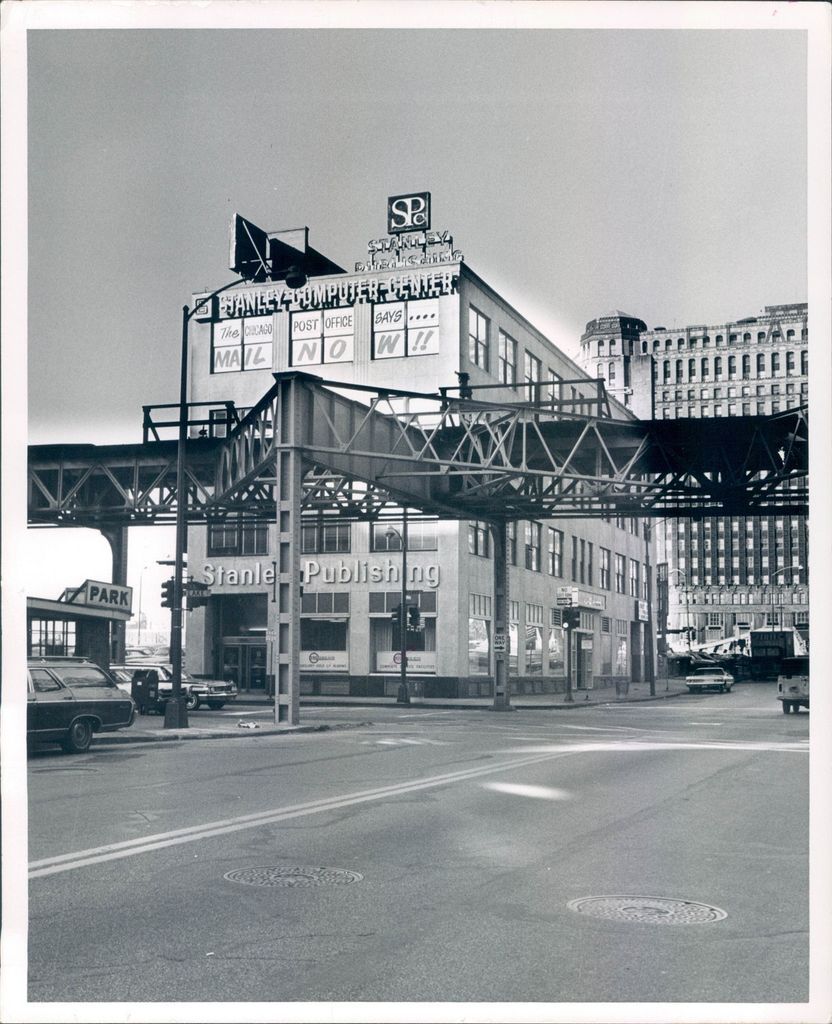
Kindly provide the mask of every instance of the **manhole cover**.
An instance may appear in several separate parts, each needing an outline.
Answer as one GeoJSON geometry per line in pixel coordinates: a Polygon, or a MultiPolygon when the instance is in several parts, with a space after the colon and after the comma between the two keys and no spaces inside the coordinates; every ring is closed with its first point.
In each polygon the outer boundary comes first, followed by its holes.
{"type": "Polygon", "coordinates": [[[233,870],[223,875],[226,880],[243,884],[270,887],[305,887],[327,885],[347,885],[363,879],[362,875],[356,872],[344,869],[313,867],[257,867],[233,870]]]}
{"type": "Polygon", "coordinates": [[[609,920],[639,923],[684,925],[713,923],[727,918],[725,911],[713,906],[685,900],[627,895],[588,897],[570,901],[567,905],[570,910],[589,916],[609,920]]]}

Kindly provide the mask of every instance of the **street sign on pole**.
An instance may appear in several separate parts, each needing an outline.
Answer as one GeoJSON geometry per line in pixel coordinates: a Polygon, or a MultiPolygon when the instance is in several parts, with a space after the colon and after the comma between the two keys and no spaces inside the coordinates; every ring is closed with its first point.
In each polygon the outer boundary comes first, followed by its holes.
{"type": "Polygon", "coordinates": [[[505,653],[507,646],[507,637],[505,633],[495,633],[493,647],[495,653],[505,653]]]}

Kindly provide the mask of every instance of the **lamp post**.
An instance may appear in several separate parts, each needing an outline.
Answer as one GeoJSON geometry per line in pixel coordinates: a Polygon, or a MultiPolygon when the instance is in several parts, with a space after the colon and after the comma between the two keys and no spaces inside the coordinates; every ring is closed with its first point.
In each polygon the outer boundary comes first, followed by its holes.
{"type": "Polygon", "coordinates": [[[406,580],[407,570],[408,523],[407,508],[402,508],[402,528],[401,532],[390,524],[385,532],[388,540],[397,535],[401,542],[402,555],[401,586],[399,613],[400,643],[400,682],[397,702],[409,704],[410,700],[407,677],[407,651],[406,638],[407,616],[407,584],[406,580]]]}
{"type": "Polygon", "coordinates": [[[677,573],[683,577],[684,581],[683,593],[685,597],[685,611],[686,633],[688,650],[691,651],[690,626],[689,597],[689,592],[687,586],[687,576],[684,570],[675,567],[668,569],[668,578],[674,573],[677,573]]]}
{"type": "MultiPolygon", "coordinates": [[[[772,575],[772,586],[780,573],[784,573],[790,570],[794,570],[801,571],[803,568],[802,564],[791,564],[776,570],[772,575]]],[[[778,629],[781,627],[780,604],[778,601],[775,619],[775,624],[778,629]]]]}
{"type": "Polygon", "coordinates": [[[185,304],[182,311],[179,414],[177,449],[176,488],[177,497],[174,566],[174,580],[171,622],[170,652],[172,676],[172,697],[166,702],[164,728],[187,728],[188,724],[186,704],[182,698],[181,683],[182,661],[183,566],[187,542],[187,494],[185,484],[185,454],[188,420],[187,384],[189,329],[190,320],[219,294],[234,286],[245,283],[244,279],[237,278],[198,300],[192,310],[185,304]]]}
{"type": "Polygon", "coordinates": [[[138,601],[138,625],[137,646],[141,646],[142,624],[142,606],[143,584],[143,577],[144,571],[148,569],[149,565],[144,565],[140,572],[140,579],[138,601]]]}

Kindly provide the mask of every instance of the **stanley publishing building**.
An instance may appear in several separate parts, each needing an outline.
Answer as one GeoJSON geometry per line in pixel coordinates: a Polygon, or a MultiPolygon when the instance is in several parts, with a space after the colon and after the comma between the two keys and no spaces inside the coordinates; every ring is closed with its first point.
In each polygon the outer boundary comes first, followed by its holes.
{"type": "MultiPolygon", "coordinates": [[[[806,303],[765,307],[764,312],[727,323],[691,325],[681,328],[649,327],[639,318],[617,311],[589,322],[581,339],[581,365],[590,375],[604,378],[610,393],[642,419],[768,415],[808,403],[808,312],[806,303]]],[[[690,630],[692,644],[703,644],[736,636],[752,628],[794,626],[808,640],[808,520],[803,516],[660,520],[656,525],[659,564],[666,567],[669,595],[668,628],[690,630]]],[[[687,640],[675,640],[674,647],[684,650],[687,640]]]]}
{"type": "MultiPolygon", "coordinates": [[[[191,327],[189,401],[213,404],[214,433],[224,432],[227,400],[242,414],[273,385],[273,372],[299,369],[327,380],[427,392],[458,385],[458,374],[467,374],[471,386],[491,385],[487,400],[519,402],[539,385],[555,396],[568,387],[571,399],[581,399],[581,382],[589,376],[471,269],[446,231],[431,231],[428,217],[420,229],[400,233],[390,219],[387,237],[369,242],[368,257],[349,273],[323,259],[308,279],[243,284],[223,292],[191,327]]],[[[570,633],[573,688],[606,687],[646,678],[653,671],[655,638],[653,595],[656,558],[640,519],[522,521],[509,526],[510,680],[514,693],[562,692],[566,688],[564,636],[557,593],[568,587],[580,612],[580,627],[570,633]]],[[[301,694],[397,695],[400,636],[391,614],[401,601],[402,532],[388,524],[323,521],[309,514],[302,527],[301,694]]],[[[493,569],[489,530],[484,523],[416,520],[408,524],[407,573],[408,604],[417,608],[416,628],[407,630],[408,675],[424,696],[490,696],[493,676],[493,569]]],[[[274,592],[275,527],[229,516],[220,522],[191,530],[188,559],[190,576],[211,585],[207,606],[188,615],[188,669],[234,680],[242,693],[269,690],[274,642],[267,632],[267,609],[274,592]]],[[[612,416],[623,419],[633,416],[623,402],[611,400],[612,416]]]]}

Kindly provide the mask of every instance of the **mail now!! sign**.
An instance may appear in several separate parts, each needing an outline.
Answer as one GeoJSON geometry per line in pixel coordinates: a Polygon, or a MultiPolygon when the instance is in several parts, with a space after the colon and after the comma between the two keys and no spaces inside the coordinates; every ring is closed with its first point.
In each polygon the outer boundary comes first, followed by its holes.
{"type": "Polygon", "coordinates": [[[431,201],[431,194],[426,192],[388,197],[388,234],[394,234],[412,231],[425,231],[430,229],[431,217],[430,209],[431,201]]]}
{"type": "Polygon", "coordinates": [[[83,586],[83,600],[86,605],[96,607],[103,607],[125,611],[130,611],[132,606],[132,588],[93,580],[86,580],[83,586]]]}

